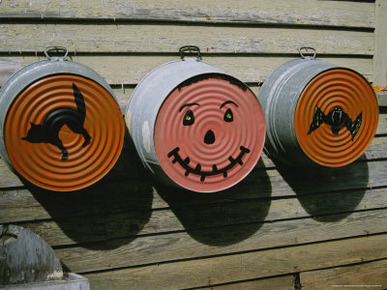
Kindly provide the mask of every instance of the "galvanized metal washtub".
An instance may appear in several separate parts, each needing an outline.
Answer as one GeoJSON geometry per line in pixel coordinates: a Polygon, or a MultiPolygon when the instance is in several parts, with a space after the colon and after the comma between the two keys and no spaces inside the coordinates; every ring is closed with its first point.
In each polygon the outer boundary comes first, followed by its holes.
{"type": "Polygon", "coordinates": [[[130,98],[126,113],[126,123],[137,151],[145,167],[153,173],[156,178],[168,184],[178,186],[195,192],[213,192],[226,189],[241,181],[253,168],[259,159],[264,144],[265,126],[263,112],[257,98],[245,84],[215,66],[202,62],[199,47],[187,46],[180,49],[181,59],[173,61],[156,68],[141,80],[130,98]],[[187,52],[196,53],[196,58],[186,56],[187,52]]]}
{"type": "Polygon", "coordinates": [[[278,161],[294,165],[309,165],[316,164],[329,167],[338,167],[347,165],[359,158],[365,151],[375,135],[378,122],[378,103],[372,88],[366,79],[358,73],[350,69],[337,66],[321,60],[316,60],[316,51],[309,47],[300,47],[301,58],[290,61],[277,68],[265,81],[259,92],[258,97],[264,109],[267,127],[265,150],[269,156],[278,161]],[[313,55],[306,56],[308,50],[313,50],[313,55]]]}
{"type": "Polygon", "coordinates": [[[94,71],[80,64],[66,60],[68,49],[60,46],[47,46],[44,51],[47,60],[39,61],[25,67],[13,74],[0,90],[0,153],[7,165],[28,181],[42,188],[54,191],[74,191],[90,186],[99,180],[109,172],[119,157],[123,144],[125,129],[124,119],[113,92],[105,80],[94,71]]]}

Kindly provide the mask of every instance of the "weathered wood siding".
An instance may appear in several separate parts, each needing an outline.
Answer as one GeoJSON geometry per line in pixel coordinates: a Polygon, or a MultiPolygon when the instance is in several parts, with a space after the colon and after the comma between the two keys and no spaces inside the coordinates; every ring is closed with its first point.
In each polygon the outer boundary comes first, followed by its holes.
{"type": "MultiPolygon", "coordinates": [[[[21,225],[36,232],[52,246],[66,269],[79,273],[90,279],[92,289],[161,289],[165,288],[274,289],[324,289],[364,285],[378,289],[387,288],[387,110],[385,97],[380,97],[380,115],[377,135],[365,155],[352,165],[339,169],[310,171],[279,168],[264,154],[255,169],[242,183],[227,191],[210,195],[189,193],[165,188],[150,181],[128,141],[116,167],[99,183],[81,192],[65,194],[47,192],[26,185],[0,161],[0,223],[21,225]]],[[[179,47],[188,44],[198,45],[202,49],[203,60],[219,67],[246,82],[256,93],[264,80],[276,67],[298,56],[297,48],[303,45],[316,47],[319,58],[354,69],[379,85],[385,85],[385,47],[386,27],[387,11],[384,1],[253,0],[239,1],[180,1],[36,0],[4,1],[0,2],[0,86],[18,69],[44,57],[42,51],[47,44],[60,44],[68,47],[71,59],[95,70],[108,80],[124,109],[134,87],[150,70],[166,62],[177,59],[179,47]]]]}

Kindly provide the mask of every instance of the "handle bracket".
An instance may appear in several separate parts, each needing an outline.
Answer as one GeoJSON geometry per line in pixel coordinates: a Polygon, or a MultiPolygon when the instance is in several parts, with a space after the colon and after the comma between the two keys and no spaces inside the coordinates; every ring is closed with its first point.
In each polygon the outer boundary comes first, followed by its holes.
{"type": "Polygon", "coordinates": [[[202,59],[199,47],[191,45],[186,45],[188,46],[184,46],[179,49],[179,53],[182,60],[184,60],[185,55],[187,52],[190,53],[196,53],[196,57],[199,62],[202,59]]]}
{"type": "Polygon", "coordinates": [[[67,47],[63,46],[55,45],[49,45],[44,48],[44,53],[47,58],[52,61],[64,61],[68,54],[68,50],[67,47]],[[53,56],[49,54],[50,51],[54,51],[54,49],[57,53],[61,51],[63,52],[63,56],[53,56]]]}
{"type": "Polygon", "coordinates": [[[299,52],[302,58],[305,59],[305,58],[312,59],[316,59],[316,50],[312,47],[304,46],[299,48],[299,52]],[[313,54],[312,56],[306,56],[305,53],[310,53],[309,50],[311,50],[313,54]],[[303,50],[305,51],[303,54],[303,50]]]}

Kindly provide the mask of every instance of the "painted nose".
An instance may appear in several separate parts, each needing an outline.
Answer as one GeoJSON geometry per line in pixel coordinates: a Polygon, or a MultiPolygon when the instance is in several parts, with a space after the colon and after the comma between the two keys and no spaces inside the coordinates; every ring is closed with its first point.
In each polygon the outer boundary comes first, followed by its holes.
{"type": "Polygon", "coordinates": [[[209,144],[213,144],[215,141],[215,135],[213,131],[212,130],[208,130],[204,137],[204,143],[209,144]]]}

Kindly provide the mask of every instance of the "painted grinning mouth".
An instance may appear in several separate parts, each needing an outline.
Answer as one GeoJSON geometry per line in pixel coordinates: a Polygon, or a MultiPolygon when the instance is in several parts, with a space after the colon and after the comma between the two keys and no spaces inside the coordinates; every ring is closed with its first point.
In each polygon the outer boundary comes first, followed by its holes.
{"type": "Polygon", "coordinates": [[[201,165],[197,164],[195,168],[193,168],[188,165],[190,162],[190,158],[188,157],[183,160],[179,154],[180,149],[181,148],[177,147],[168,153],[168,158],[174,157],[172,163],[178,162],[186,171],[184,176],[188,176],[191,173],[200,176],[200,181],[205,181],[206,176],[212,176],[222,174],[225,179],[227,176],[227,172],[237,164],[243,165],[242,157],[246,154],[250,153],[250,149],[243,147],[245,146],[240,146],[241,153],[234,159],[231,155],[229,158],[230,164],[225,167],[219,170],[216,165],[213,165],[213,171],[201,171],[201,165]]]}

